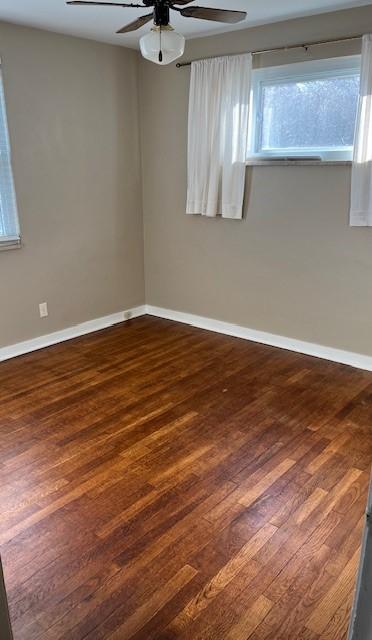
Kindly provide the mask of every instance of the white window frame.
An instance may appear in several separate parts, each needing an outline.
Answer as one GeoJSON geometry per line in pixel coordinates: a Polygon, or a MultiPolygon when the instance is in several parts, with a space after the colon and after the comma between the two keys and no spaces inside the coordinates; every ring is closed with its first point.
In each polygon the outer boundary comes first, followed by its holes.
{"type": "Polygon", "coordinates": [[[262,102],[263,98],[263,86],[269,84],[281,84],[289,81],[293,82],[324,78],[349,77],[360,73],[361,55],[355,55],[328,59],[314,60],[254,70],[253,75],[251,94],[251,111],[248,156],[248,161],[261,160],[272,160],[297,158],[301,160],[312,159],[320,159],[320,161],[351,161],[353,154],[353,146],[347,147],[332,147],[286,148],[275,150],[265,150],[260,147],[260,137],[262,132],[263,118],[262,102]]]}
{"type": "Polygon", "coordinates": [[[2,227],[9,230],[7,236],[0,232],[0,251],[20,247],[21,242],[17,203],[14,183],[8,125],[2,71],[0,62],[0,222],[2,227]]]}

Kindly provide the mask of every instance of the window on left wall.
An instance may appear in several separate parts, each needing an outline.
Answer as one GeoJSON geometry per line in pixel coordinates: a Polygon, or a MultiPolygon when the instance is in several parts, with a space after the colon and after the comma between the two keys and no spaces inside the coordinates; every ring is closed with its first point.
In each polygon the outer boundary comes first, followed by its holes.
{"type": "Polygon", "coordinates": [[[6,108],[2,75],[0,69],[0,250],[19,247],[21,242],[16,199],[11,159],[11,152],[7,121],[6,108]]]}

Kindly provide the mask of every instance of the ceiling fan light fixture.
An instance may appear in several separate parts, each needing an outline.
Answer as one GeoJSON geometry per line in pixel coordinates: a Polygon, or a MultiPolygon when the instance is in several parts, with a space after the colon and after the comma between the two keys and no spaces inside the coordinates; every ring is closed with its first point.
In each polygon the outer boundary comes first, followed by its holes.
{"type": "Polygon", "coordinates": [[[183,55],[185,47],[185,40],[184,36],[178,33],[169,25],[163,26],[154,26],[151,31],[140,39],[140,48],[142,56],[146,59],[160,65],[166,65],[171,63],[179,58],[183,55]]]}

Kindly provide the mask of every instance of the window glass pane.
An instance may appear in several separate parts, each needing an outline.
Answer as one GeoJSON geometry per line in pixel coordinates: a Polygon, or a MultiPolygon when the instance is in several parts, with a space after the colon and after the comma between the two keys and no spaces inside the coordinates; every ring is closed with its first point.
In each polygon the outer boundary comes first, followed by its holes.
{"type": "Polygon", "coordinates": [[[270,150],[290,148],[326,148],[349,147],[353,146],[359,87],[359,74],[319,79],[310,79],[302,81],[287,81],[279,83],[264,83],[262,89],[262,126],[260,146],[262,150],[270,150]]]}
{"type": "Polygon", "coordinates": [[[10,146],[7,123],[5,101],[2,80],[0,71],[0,242],[6,238],[19,237],[19,230],[17,208],[11,162],[10,146]]]}

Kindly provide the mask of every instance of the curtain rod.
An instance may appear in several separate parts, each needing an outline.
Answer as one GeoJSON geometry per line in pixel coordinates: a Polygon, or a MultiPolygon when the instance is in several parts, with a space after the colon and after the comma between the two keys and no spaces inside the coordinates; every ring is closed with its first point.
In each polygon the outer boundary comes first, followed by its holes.
{"type": "MultiPolygon", "coordinates": [[[[282,51],[288,51],[293,49],[302,48],[306,49],[313,46],[317,46],[321,45],[341,43],[356,40],[360,40],[363,36],[363,34],[359,35],[342,38],[326,40],[327,41],[318,41],[300,44],[291,45],[270,49],[259,50],[251,52],[253,56],[268,53],[272,53],[282,51]]],[[[177,68],[180,68],[189,66],[193,63],[190,60],[189,62],[179,63],[176,64],[177,68]]],[[[219,56],[215,56],[205,59],[212,59],[219,56]]]]}

